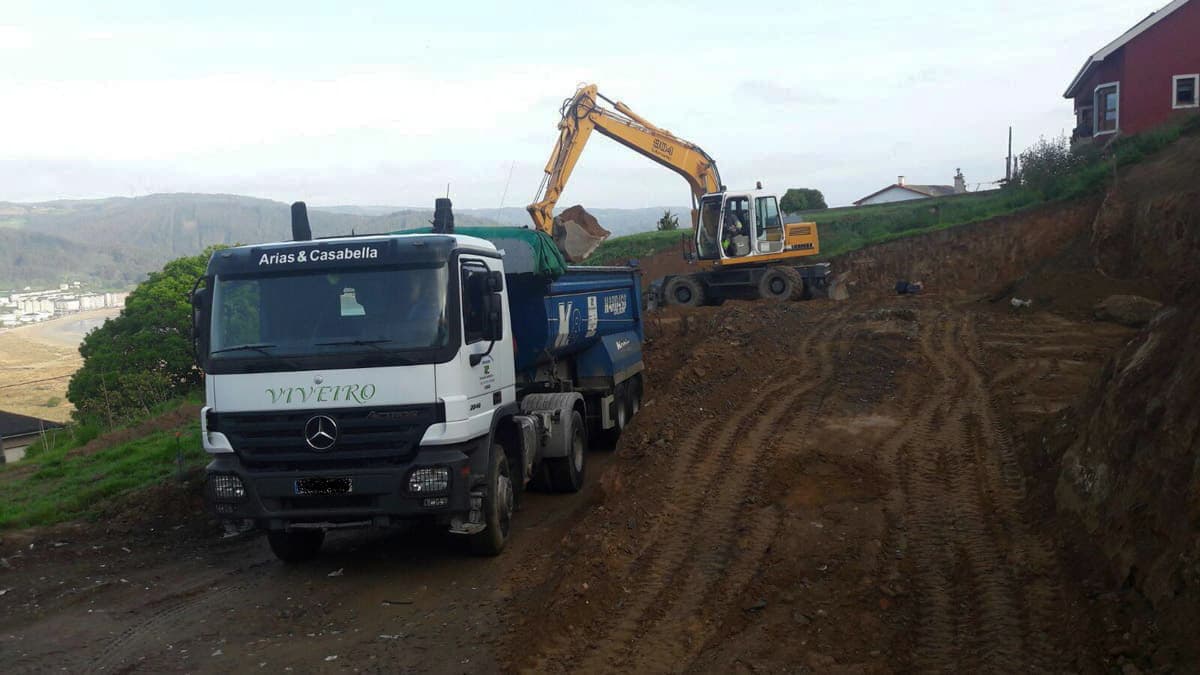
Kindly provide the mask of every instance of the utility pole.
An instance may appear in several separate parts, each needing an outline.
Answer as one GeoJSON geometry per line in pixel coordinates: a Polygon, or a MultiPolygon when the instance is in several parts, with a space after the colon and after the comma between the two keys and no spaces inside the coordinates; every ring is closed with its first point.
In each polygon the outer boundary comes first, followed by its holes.
{"type": "Polygon", "coordinates": [[[1008,152],[1006,158],[1006,176],[1005,180],[1006,184],[1012,181],[1012,165],[1013,161],[1012,150],[1012,127],[1010,126],[1008,130],[1008,152]]]}

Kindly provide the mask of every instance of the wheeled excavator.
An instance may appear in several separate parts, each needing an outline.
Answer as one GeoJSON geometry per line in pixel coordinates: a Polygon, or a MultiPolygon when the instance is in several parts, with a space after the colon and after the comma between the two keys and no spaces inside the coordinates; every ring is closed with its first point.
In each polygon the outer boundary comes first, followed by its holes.
{"type": "Polygon", "coordinates": [[[571,262],[580,262],[604,237],[573,221],[555,220],[553,210],[593,130],[681,175],[690,187],[692,198],[691,220],[694,249],[690,254],[700,263],[696,272],[664,278],[657,290],[662,303],[689,306],[719,304],[728,298],[784,300],[824,297],[831,292],[831,271],[829,263],[802,264],[803,259],[820,254],[819,238],[816,223],[783,223],[776,195],[763,190],[760,182],[751,190],[729,190],[722,182],[714,159],[698,146],[650,123],[623,103],[603,96],[595,84],[582,85],[562,106],[558,138],[545,169],[545,174],[534,203],[527,207],[535,226],[553,237],[571,262]]]}

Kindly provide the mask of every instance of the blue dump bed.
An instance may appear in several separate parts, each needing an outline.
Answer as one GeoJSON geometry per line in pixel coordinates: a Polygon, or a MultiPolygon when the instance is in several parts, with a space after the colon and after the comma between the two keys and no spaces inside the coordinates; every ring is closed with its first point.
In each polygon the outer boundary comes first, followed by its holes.
{"type": "Polygon", "coordinates": [[[616,267],[571,267],[554,281],[534,274],[511,274],[506,278],[515,345],[517,373],[531,379],[538,366],[553,361],[572,360],[578,385],[585,388],[611,386],[642,370],[642,344],[644,336],[641,297],[640,271],[634,268],[616,267]]]}

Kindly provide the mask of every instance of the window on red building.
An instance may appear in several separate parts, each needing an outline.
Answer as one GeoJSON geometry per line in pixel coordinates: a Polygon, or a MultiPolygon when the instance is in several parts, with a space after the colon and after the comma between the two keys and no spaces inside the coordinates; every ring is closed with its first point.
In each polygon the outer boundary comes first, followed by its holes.
{"type": "Polygon", "coordinates": [[[1094,127],[1096,135],[1116,132],[1119,127],[1119,83],[1109,83],[1097,87],[1095,91],[1095,112],[1096,118],[1094,127]]]}
{"type": "Polygon", "coordinates": [[[1172,99],[1174,108],[1185,108],[1198,107],[1198,103],[1197,90],[1200,83],[1200,75],[1194,74],[1190,75],[1181,75],[1173,77],[1173,97],[1172,99]]]}

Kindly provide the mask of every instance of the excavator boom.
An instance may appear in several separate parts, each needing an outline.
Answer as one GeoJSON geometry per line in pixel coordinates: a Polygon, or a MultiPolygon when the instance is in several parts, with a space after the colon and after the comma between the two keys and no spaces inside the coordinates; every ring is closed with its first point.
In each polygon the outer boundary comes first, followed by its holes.
{"type": "Polygon", "coordinates": [[[652,124],[638,115],[623,103],[611,101],[598,92],[595,84],[580,87],[573,96],[564,103],[558,128],[559,136],[545,168],[545,176],[534,203],[527,207],[536,227],[552,236],[571,261],[583,260],[606,236],[582,231],[578,224],[564,223],[555,224],[554,208],[592,132],[597,131],[603,135],[677,173],[687,181],[693,197],[692,223],[694,228],[699,220],[697,208],[701,196],[724,190],[715,161],[699,147],[652,124]],[[612,109],[600,106],[601,99],[610,104],[612,109]]]}

